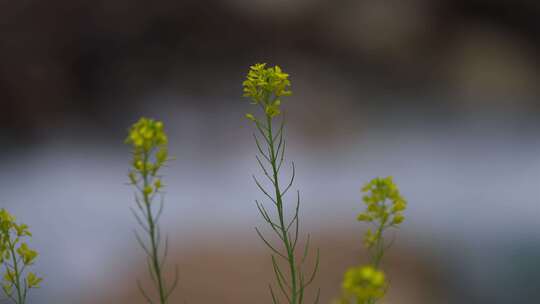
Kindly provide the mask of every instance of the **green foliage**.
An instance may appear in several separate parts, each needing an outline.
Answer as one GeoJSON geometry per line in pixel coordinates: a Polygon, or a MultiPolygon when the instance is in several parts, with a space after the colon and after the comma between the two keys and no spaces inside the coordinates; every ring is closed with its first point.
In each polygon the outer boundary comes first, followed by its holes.
{"type": "Polygon", "coordinates": [[[0,209],[0,262],[4,268],[4,275],[1,287],[6,297],[14,303],[19,304],[26,303],[27,294],[30,289],[39,288],[39,285],[43,279],[32,272],[27,272],[26,278],[24,274],[27,267],[33,265],[38,255],[36,251],[29,248],[27,244],[21,239],[32,236],[26,224],[17,224],[14,216],[10,214],[6,209],[0,209]]]}
{"type": "MultiPolygon", "coordinates": [[[[256,64],[250,68],[246,81],[243,82],[244,96],[250,98],[253,104],[258,105],[264,114],[264,119],[260,120],[250,113],[246,114],[246,118],[255,123],[259,136],[253,135],[260,155],[256,157],[261,169],[271,186],[269,190],[254,176],[255,183],[271,203],[272,210],[256,200],[256,204],[261,215],[280,241],[280,246],[275,246],[263,236],[260,230],[256,228],[256,232],[272,253],[271,258],[278,288],[281,295],[290,304],[299,304],[304,303],[304,291],[313,281],[318,270],[319,260],[319,253],[317,249],[315,266],[310,274],[306,276],[302,270],[309,252],[309,234],[303,250],[303,254],[301,259],[296,258],[299,235],[299,218],[300,198],[298,190],[292,218],[286,218],[288,207],[284,202],[284,197],[293,184],[295,173],[294,163],[292,163],[292,176],[284,188],[280,183],[280,171],[284,161],[285,143],[283,134],[285,121],[281,120],[280,128],[273,128],[274,119],[281,114],[281,97],[291,95],[289,77],[278,66],[266,68],[266,64],[256,64]],[[282,271],[281,262],[288,266],[286,271],[282,271]]],[[[273,304],[279,303],[280,296],[270,284],[269,286],[273,304]]],[[[314,303],[319,301],[319,290],[314,303]]]]}
{"type": "MultiPolygon", "coordinates": [[[[132,146],[133,154],[130,171],[128,175],[130,183],[136,188],[135,199],[138,210],[130,209],[147,237],[145,241],[138,232],[135,232],[136,239],[147,255],[147,262],[148,270],[159,296],[159,303],[163,304],[168,303],[168,298],[177,286],[178,278],[178,270],[176,269],[174,282],[169,287],[163,276],[163,267],[166,260],[168,248],[168,238],[165,238],[164,249],[160,250],[162,244],[159,224],[159,220],[163,210],[164,202],[162,192],[164,186],[159,171],[169,160],[167,144],[168,140],[164,130],[164,126],[162,122],[146,118],[142,118],[131,127],[126,143],[132,146]],[[155,200],[159,195],[160,199],[156,207],[155,200]]],[[[139,289],[148,303],[154,303],[139,281],[137,281],[139,289]]]]}
{"type": "Polygon", "coordinates": [[[398,188],[394,183],[392,177],[385,178],[375,178],[364,186],[361,191],[365,193],[363,200],[366,206],[365,211],[361,212],[357,217],[358,221],[370,223],[375,229],[368,229],[364,237],[364,244],[369,252],[370,260],[370,264],[366,266],[351,268],[346,272],[342,286],[343,294],[341,298],[337,303],[342,304],[350,303],[361,304],[373,304],[383,297],[388,287],[385,281],[385,275],[379,267],[386,250],[392,245],[384,241],[384,232],[389,228],[397,228],[404,220],[403,212],[406,208],[407,204],[405,200],[401,195],[398,188]]]}

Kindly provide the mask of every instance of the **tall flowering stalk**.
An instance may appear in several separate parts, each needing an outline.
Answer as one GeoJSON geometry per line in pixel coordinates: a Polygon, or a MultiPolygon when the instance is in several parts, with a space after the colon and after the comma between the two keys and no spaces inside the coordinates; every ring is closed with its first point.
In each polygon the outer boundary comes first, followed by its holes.
{"type": "Polygon", "coordinates": [[[4,269],[3,281],[1,283],[2,290],[5,295],[12,303],[21,304],[26,303],[28,291],[35,288],[39,288],[39,285],[42,279],[32,272],[26,272],[27,267],[32,266],[39,254],[28,247],[27,243],[22,238],[31,237],[32,235],[25,224],[17,224],[15,217],[10,214],[6,209],[0,209],[0,263],[4,269]]]}
{"type": "MultiPolygon", "coordinates": [[[[167,144],[168,140],[164,130],[164,126],[162,122],[146,118],[142,118],[130,128],[126,143],[132,146],[133,157],[129,174],[130,184],[135,187],[135,198],[137,210],[131,209],[133,214],[146,237],[144,238],[135,230],[136,239],[147,255],[147,264],[149,273],[158,295],[160,304],[168,303],[168,299],[177,285],[178,279],[178,270],[176,269],[174,281],[169,287],[164,278],[163,271],[168,249],[168,238],[166,238],[162,249],[162,239],[159,225],[159,221],[164,205],[163,194],[162,190],[164,186],[159,171],[169,161],[167,144]],[[158,196],[160,201],[155,202],[158,196]]],[[[155,303],[137,280],[138,288],[148,303],[155,303]]]]}
{"type": "MultiPolygon", "coordinates": [[[[317,250],[315,266],[311,272],[306,276],[302,270],[309,252],[310,240],[308,236],[300,257],[297,257],[299,234],[299,222],[300,196],[297,190],[296,203],[292,209],[292,217],[288,218],[286,215],[289,208],[284,202],[284,197],[292,186],[295,176],[295,166],[292,162],[292,174],[290,180],[282,186],[280,179],[280,171],[284,162],[285,142],[283,134],[284,128],[284,122],[282,118],[278,127],[273,126],[281,112],[280,106],[282,97],[291,95],[289,75],[285,73],[277,66],[267,68],[265,64],[256,64],[251,67],[243,84],[244,97],[250,98],[253,104],[259,107],[264,115],[259,119],[253,114],[246,114],[246,117],[254,123],[258,132],[254,137],[259,153],[256,158],[265,176],[269,180],[270,189],[265,188],[261,182],[253,175],[253,178],[257,186],[271,203],[272,209],[268,209],[263,203],[255,201],[260,214],[280,241],[280,246],[273,245],[256,227],[257,234],[271,251],[271,260],[279,291],[289,304],[299,304],[304,303],[304,290],[313,282],[319,266],[319,251],[317,250]],[[282,269],[282,263],[286,264],[287,271],[282,269]]],[[[270,284],[269,287],[273,304],[279,303],[280,296],[270,284]]],[[[314,303],[319,301],[319,290],[314,303]]]]}
{"type": "Polygon", "coordinates": [[[388,288],[385,278],[385,274],[380,268],[381,263],[386,251],[393,243],[385,240],[384,233],[388,228],[397,228],[404,220],[403,212],[406,208],[407,204],[405,200],[400,194],[398,189],[390,176],[385,178],[376,178],[365,185],[362,189],[365,194],[362,199],[366,205],[366,210],[358,215],[357,219],[362,222],[367,222],[373,226],[366,231],[364,238],[364,244],[369,254],[370,261],[369,265],[351,268],[346,271],[342,285],[343,295],[341,299],[336,302],[340,304],[374,304],[385,295],[388,288]]]}

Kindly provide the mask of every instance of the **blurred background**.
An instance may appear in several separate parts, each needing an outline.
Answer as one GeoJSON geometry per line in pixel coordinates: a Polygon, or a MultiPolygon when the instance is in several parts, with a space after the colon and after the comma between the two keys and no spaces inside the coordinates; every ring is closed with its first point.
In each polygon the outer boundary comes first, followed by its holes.
{"type": "Polygon", "coordinates": [[[344,269],[367,261],[361,242],[365,226],[354,219],[362,208],[360,186],[373,177],[392,175],[410,204],[386,265],[393,286],[385,303],[535,303],[540,296],[540,199],[538,193],[540,178],[540,5],[537,1],[515,0],[206,0],[161,0],[157,1],[87,0],[0,0],[0,207],[9,209],[34,232],[32,244],[41,254],[35,269],[46,278],[41,289],[31,293],[31,303],[143,303],[135,284],[136,277],[148,284],[144,255],[131,232],[137,225],[128,209],[134,205],[131,187],[126,185],[130,151],[123,143],[129,125],[143,115],[165,121],[175,159],[166,172],[167,199],[162,224],[171,236],[170,264],[180,266],[180,286],[172,303],[270,303],[266,284],[273,280],[269,254],[252,227],[263,225],[253,200],[262,198],[250,176],[258,173],[251,124],[242,116],[253,109],[241,95],[241,84],[249,66],[257,61],[278,64],[291,75],[293,95],[282,103],[287,120],[288,160],[294,160],[297,168],[296,188],[301,189],[303,231],[312,233],[314,246],[320,247],[322,268],[316,284],[322,287],[321,303],[328,303],[338,295],[344,269]]]}

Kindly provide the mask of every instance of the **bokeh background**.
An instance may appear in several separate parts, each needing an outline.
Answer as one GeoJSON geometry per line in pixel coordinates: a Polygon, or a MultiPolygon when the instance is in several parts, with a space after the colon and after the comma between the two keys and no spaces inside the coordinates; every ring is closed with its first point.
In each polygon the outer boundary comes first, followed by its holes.
{"type": "Polygon", "coordinates": [[[137,225],[128,208],[133,207],[132,190],[126,184],[130,149],[122,143],[128,126],[142,115],[163,120],[170,136],[171,152],[177,157],[167,170],[167,204],[162,223],[171,240],[170,263],[180,266],[180,286],[172,303],[270,303],[266,284],[273,280],[269,255],[252,228],[263,223],[252,200],[262,198],[250,178],[257,170],[251,124],[242,117],[253,108],[241,96],[241,83],[249,66],[257,61],[278,64],[291,75],[294,95],[282,104],[287,118],[288,160],[294,160],[297,167],[296,187],[301,190],[303,231],[313,235],[313,244],[321,248],[322,269],[316,284],[322,287],[322,304],[338,296],[343,269],[366,261],[361,241],[365,226],[354,219],[362,208],[360,186],[373,177],[392,175],[409,203],[406,221],[396,235],[397,240],[385,265],[393,285],[386,303],[536,303],[540,295],[540,195],[540,86],[540,5],[537,1],[515,0],[158,0],[75,0],[0,0],[0,207],[7,208],[34,231],[32,246],[41,252],[35,269],[46,278],[41,289],[31,294],[31,303],[143,303],[134,283],[137,277],[148,283],[143,253],[131,232],[137,225]]]}

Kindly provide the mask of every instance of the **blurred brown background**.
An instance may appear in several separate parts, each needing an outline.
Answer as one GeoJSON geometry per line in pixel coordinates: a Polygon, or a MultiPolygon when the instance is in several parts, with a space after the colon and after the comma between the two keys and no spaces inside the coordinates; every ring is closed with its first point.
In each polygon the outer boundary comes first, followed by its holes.
{"type": "Polygon", "coordinates": [[[270,303],[266,285],[272,279],[269,256],[252,227],[261,224],[253,200],[261,197],[249,176],[257,170],[251,126],[242,117],[251,107],[241,96],[241,84],[248,67],[255,62],[278,64],[291,75],[294,95],[283,103],[288,122],[289,160],[295,160],[298,169],[297,186],[303,195],[304,232],[311,232],[322,253],[322,268],[317,283],[322,289],[322,304],[337,296],[343,269],[366,261],[360,242],[364,226],[354,221],[361,207],[360,186],[374,176],[393,175],[409,202],[407,217],[387,262],[393,286],[386,303],[495,303],[534,302],[540,295],[540,254],[538,184],[540,180],[539,89],[540,3],[522,0],[408,0],[251,0],[68,1],[0,0],[0,160],[0,207],[7,207],[34,230],[34,245],[42,255],[36,267],[47,278],[41,290],[32,293],[31,303],[142,303],[135,286],[135,277],[146,278],[142,252],[130,231],[137,226],[128,209],[133,204],[131,190],[125,184],[130,150],[122,144],[128,126],[142,114],[165,121],[176,160],[167,173],[168,197],[163,223],[174,245],[170,264],[179,263],[182,280],[173,303],[270,303]]]}

